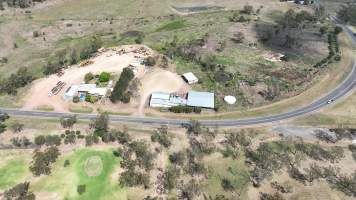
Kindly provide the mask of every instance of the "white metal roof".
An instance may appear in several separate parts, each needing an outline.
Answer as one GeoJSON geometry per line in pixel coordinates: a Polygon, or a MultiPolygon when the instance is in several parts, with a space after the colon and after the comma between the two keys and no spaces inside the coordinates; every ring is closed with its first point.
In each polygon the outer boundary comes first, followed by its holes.
{"type": "Polygon", "coordinates": [[[201,92],[190,91],[188,94],[187,105],[191,106],[207,108],[213,108],[215,107],[214,98],[214,93],[205,92],[201,92]]]}
{"type": "Polygon", "coordinates": [[[198,78],[191,72],[189,72],[182,75],[188,82],[198,82],[198,78]]]}
{"type": "Polygon", "coordinates": [[[169,100],[170,96],[170,95],[169,93],[161,92],[155,92],[151,94],[151,99],[156,99],[169,100]]]}
{"type": "Polygon", "coordinates": [[[78,91],[81,92],[88,92],[92,89],[96,88],[96,84],[81,84],[80,86],[79,84],[78,91]]]}
{"type": "Polygon", "coordinates": [[[77,85],[73,85],[69,87],[66,91],[64,95],[68,97],[74,97],[78,91],[79,86],[77,85]]]}
{"type": "Polygon", "coordinates": [[[93,88],[89,90],[88,93],[92,95],[105,96],[107,92],[107,88],[93,88]]]}

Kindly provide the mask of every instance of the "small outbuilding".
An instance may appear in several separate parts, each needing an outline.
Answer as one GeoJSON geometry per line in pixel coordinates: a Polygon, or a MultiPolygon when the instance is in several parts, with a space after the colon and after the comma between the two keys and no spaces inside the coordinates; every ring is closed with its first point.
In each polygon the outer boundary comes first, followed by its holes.
{"type": "Polygon", "coordinates": [[[185,81],[189,84],[193,84],[198,83],[199,79],[191,72],[189,72],[182,75],[182,76],[185,81]]]}

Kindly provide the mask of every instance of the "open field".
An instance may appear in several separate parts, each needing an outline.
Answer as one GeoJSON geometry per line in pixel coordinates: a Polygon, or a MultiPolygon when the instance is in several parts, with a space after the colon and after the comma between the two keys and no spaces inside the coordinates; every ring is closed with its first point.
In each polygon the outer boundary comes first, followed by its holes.
{"type": "Polygon", "coordinates": [[[111,180],[112,174],[118,165],[118,159],[114,157],[110,151],[99,151],[88,149],[82,149],[64,157],[57,161],[51,176],[41,178],[32,184],[32,189],[41,193],[50,192],[56,194],[58,199],[113,199],[111,198],[120,199],[125,199],[125,190],[117,185],[116,180],[111,180]],[[77,186],[86,184],[86,192],[79,196],[76,191],[77,186]],[[69,160],[70,164],[68,167],[64,167],[63,164],[65,160],[69,160]],[[92,162],[96,160],[97,162],[92,162]]]}
{"type": "MultiPolygon", "coordinates": [[[[222,103],[221,111],[241,110],[247,105],[251,107],[259,107],[270,103],[257,93],[267,89],[268,79],[258,70],[259,66],[265,67],[279,73],[288,68],[297,72],[304,70],[321,58],[327,53],[325,39],[314,34],[318,27],[314,27],[301,35],[309,43],[298,49],[288,50],[258,43],[259,31],[256,27],[275,23],[289,7],[298,10],[311,10],[310,8],[289,3],[284,3],[270,0],[262,5],[259,1],[246,1],[232,2],[227,0],[219,1],[212,0],[206,1],[195,0],[177,1],[162,0],[158,1],[118,1],[106,0],[102,2],[91,0],[87,1],[79,0],[74,2],[70,0],[55,0],[39,4],[32,8],[30,13],[24,13],[19,10],[8,10],[4,12],[2,24],[0,31],[13,30],[17,35],[8,35],[0,41],[6,41],[6,47],[0,56],[8,58],[8,62],[0,67],[3,77],[8,76],[22,66],[30,68],[36,78],[43,76],[41,71],[46,62],[60,51],[81,47],[94,34],[100,37],[106,47],[134,43],[137,36],[130,36],[129,31],[137,31],[143,34],[143,44],[161,52],[166,44],[177,37],[179,42],[187,42],[193,39],[200,39],[209,32],[208,42],[204,50],[206,54],[214,53],[217,57],[217,63],[226,65],[226,74],[242,74],[239,78],[248,76],[252,73],[260,77],[261,82],[252,87],[247,86],[238,88],[218,84],[210,80],[212,75],[201,70],[195,64],[180,62],[178,58],[173,60],[174,67],[172,69],[180,73],[191,71],[195,72],[203,81],[192,89],[217,92],[220,102],[224,94],[236,95],[240,99],[236,106],[227,106],[222,103]],[[248,3],[256,9],[260,8],[259,16],[253,16],[251,22],[243,23],[230,22],[229,18],[248,3]],[[199,11],[191,15],[177,15],[172,7],[194,9],[199,6],[204,7],[223,7],[224,9],[212,12],[199,11]],[[283,52],[291,55],[291,61],[287,63],[266,61],[262,55],[273,52],[283,52]],[[230,38],[238,31],[245,33],[245,41],[241,44],[234,44],[230,38]],[[215,52],[216,45],[220,42],[226,42],[225,50],[221,52],[215,52]],[[40,33],[39,37],[32,36],[35,31],[40,33]],[[248,46],[253,43],[257,43],[257,48],[248,46]],[[101,13],[93,18],[90,13],[101,13]],[[31,25],[24,29],[19,24],[31,25]],[[83,4],[87,5],[83,9],[79,9],[83,4]],[[70,7],[65,5],[72,3],[70,7]],[[14,48],[15,42],[18,47],[14,48]],[[12,17],[16,15],[16,20],[12,17]]],[[[48,102],[45,102],[41,105],[31,105],[32,100],[24,102],[19,98],[10,98],[6,96],[0,98],[0,105],[8,107],[20,107],[31,108],[41,106],[47,106],[48,102]]],[[[134,103],[137,108],[125,110],[124,106],[119,105],[118,109],[125,113],[143,114],[142,108],[145,97],[134,103]]],[[[281,98],[276,101],[292,96],[306,89],[311,83],[307,82],[296,91],[286,91],[281,98]]],[[[54,110],[68,110],[68,107],[54,106],[54,110]]],[[[240,84],[239,80],[231,84],[240,84]]],[[[282,85],[287,82],[281,80],[282,85]]]]}

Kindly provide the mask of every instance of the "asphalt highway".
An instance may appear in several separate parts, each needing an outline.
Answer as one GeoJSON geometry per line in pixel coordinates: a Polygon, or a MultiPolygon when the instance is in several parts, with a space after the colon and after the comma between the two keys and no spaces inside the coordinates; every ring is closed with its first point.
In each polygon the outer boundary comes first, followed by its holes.
{"type": "MultiPolygon", "coordinates": [[[[267,123],[271,123],[289,119],[306,115],[316,111],[328,105],[329,100],[336,101],[353,90],[356,84],[356,57],[352,70],[342,83],[341,83],[335,88],[327,94],[308,105],[289,112],[274,115],[248,119],[237,119],[215,120],[200,120],[201,123],[206,126],[217,126],[222,127],[255,125],[267,123]]],[[[183,124],[189,123],[190,120],[186,119],[177,119],[155,118],[143,117],[110,115],[109,117],[111,121],[115,121],[119,122],[158,125],[177,125],[179,126],[183,124]]],[[[8,113],[11,116],[19,116],[45,118],[54,118],[67,117],[74,114],[69,113],[34,111],[26,111],[18,109],[0,108],[0,112],[8,113]]],[[[96,118],[97,114],[75,114],[77,118],[83,120],[96,118]]],[[[356,45],[356,38],[353,32],[347,27],[339,24],[352,39],[354,44],[356,45]]],[[[337,19],[330,17],[336,23],[337,23],[337,19]]]]}

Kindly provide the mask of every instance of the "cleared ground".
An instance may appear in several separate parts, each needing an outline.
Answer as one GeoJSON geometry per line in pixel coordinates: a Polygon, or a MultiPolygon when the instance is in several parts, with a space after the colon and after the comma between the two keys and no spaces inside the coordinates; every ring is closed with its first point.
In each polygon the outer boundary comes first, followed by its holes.
{"type": "Polygon", "coordinates": [[[66,111],[79,112],[86,112],[88,109],[93,112],[93,108],[114,113],[117,112],[124,112],[142,114],[148,98],[151,93],[160,91],[169,92],[187,91],[188,87],[179,75],[166,70],[160,69],[156,67],[152,68],[146,68],[142,66],[137,73],[136,76],[141,82],[138,93],[140,95],[128,105],[116,104],[110,103],[108,99],[104,103],[99,102],[95,104],[86,103],[78,103],[77,105],[63,100],[63,96],[65,92],[71,85],[83,83],[85,74],[90,72],[94,74],[99,74],[104,71],[114,73],[119,76],[123,68],[128,67],[132,63],[139,61],[135,56],[140,56],[140,54],[129,52],[140,47],[142,47],[138,45],[134,46],[122,46],[117,48],[119,49],[124,48],[128,53],[121,55],[118,54],[114,51],[109,51],[91,59],[94,63],[84,67],[80,67],[76,65],[64,71],[64,75],[60,77],[53,75],[35,81],[23,100],[24,102],[23,110],[31,110],[45,108],[51,108],[55,111],[68,112],[66,111]],[[62,81],[66,83],[66,85],[58,95],[49,96],[48,93],[54,87],[58,81],[62,81]]]}

